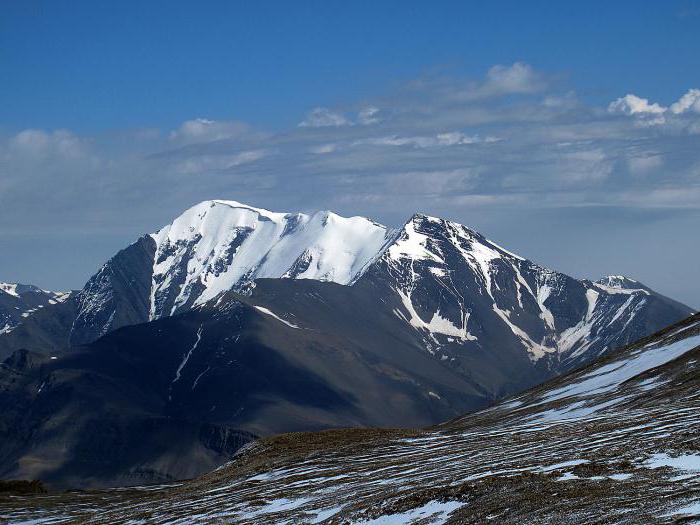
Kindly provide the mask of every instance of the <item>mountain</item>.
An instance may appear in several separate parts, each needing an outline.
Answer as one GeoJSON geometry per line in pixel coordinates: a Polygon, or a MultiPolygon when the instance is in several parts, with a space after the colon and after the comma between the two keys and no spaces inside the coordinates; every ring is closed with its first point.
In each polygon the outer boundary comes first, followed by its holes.
{"type": "MultiPolygon", "coordinates": [[[[538,265],[509,252],[469,228],[453,222],[415,214],[401,229],[392,230],[362,217],[344,218],[327,211],[312,214],[276,213],[235,202],[215,200],[196,205],[154,234],[146,235],[111,258],[74,297],[77,314],[68,324],[49,319],[52,333],[62,330],[50,347],[87,344],[114,329],[180,313],[211,300],[226,290],[248,292],[259,278],[311,279],[353,286],[361,280],[371,280],[381,287],[382,300],[392,302],[403,319],[421,335],[428,352],[456,360],[464,347],[486,349],[502,344],[519,346],[532,361],[559,371],[584,363],[611,348],[625,344],[690,314],[692,309],[664,297],[634,281],[619,277],[606,277],[597,282],[580,281],[538,265]]],[[[0,358],[20,348],[46,352],[46,337],[31,341],[32,331],[46,332],[43,316],[20,337],[0,338],[0,358]]],[[[62,319],[68,318],[63,307],[62,319]]]]}
{"type": "Polygon", "coordinates": [[[483,523],[490,521],[507,524],[532,523],[696,523],[700,517],[700,461],[696,430],[700,422],[700,315],[695,315],[658,333],[598,359],[594,363],[482,411],[424,430],[393,430],[363,429],[285,434],[248,444],[229,464],[193,481],[153,488],[140,487],[92,493],[18,497],[0,499],[1,518],[9,522],[58,519],[95,523],[176,522],[207,523],[232,522],[244,524],[273,523],[483,523]]]}
{"type": "Polygon", "coordinates": [[[70,294],[65,292],[55,292],[43,290],[33,285],[14,283],[8,283],[0,282],[0,335],[8,333],[15,329],[22,321],[44,307],[66,301],[70,294]]]}
{"type": "Polygon", "coordinates": [[[110,330],[126,325],[156,319],[183,311],[212,299],[223,291],[244,289],[259,277],[313,279],[350,284],[372,260],[390,238],[391,233],[388,229],[362,217],[345,218],[328,211],[308,215],[299,213],[276,213],[231,201],[204,201],[189,209],[174,221],[154,234],[144,237],[120,252],[92,277],[80,294],[80,309],[69,339],[74,345],[90,342],[110,330]]]}
{"type": "Polygon", "coordinates": [[[237,447],[201,444],[199,428],[208,428],[234,436],[225,441],[239,446],[256,436],[287,431],[373,425],[390,426],[432,424],[486,403],[484,388],[435,359],[401,329],[403,322],[390,312],[378,310],[371,295],[335,283],[295,280],[261,280],[250,297],[229,292],[215,303],[209,303],[182,314],[116,330],[90,344],[54,357],[19,349],[0,366],[0,478],[40,478],[53,487],[96,486],[162,482],[205,472],[229,459],[237,447]],[[178,425],[183,427],[176,442],[165,438],[178,425]]]}
{"type": "Polygon", "coordinates": [[[533,359],[517,339],[505,337],[488,349],[475,345],[460,354],[454,342],[443,348],[434,341],[432,354],[425,346],[426,338],[440,341],[444,334],[414,328],[384,282],[366,273],[352,287],[314,280],[260,279],[246,295],[232,291],[183,313],[113,331],[94,342],[51,357],[19,349],[0,368],[0,478],[42,479],[51,487],[81,487],[164,482],[200,474],[231,459],[238,447],[257,437],[292,431],[345,427],[417,427],[431,425],[486,406],[500,398],[553,377],[552,369],[533,359]],[[202,428],[227,439],[210,444],[202,442],[202,428]],[[183,427],[175,441],[166,438],[173,428],[183,427]],[[451,350],[456,357],[443,358],[451,350]]]}
{"type": "Polygon", "coordinates": [[[0,477],[40,477],[53,486],[95,486],[166,481],[200,474],[228,460],[237,448],[253,438],[291,431],[344,427],[414,427],[431,425],[484,407],[582,365],[689,315],[691,310],[628,278],[608,277],[596,282],[575,279],[512,254],[463,224],[418,214],[393,231],[362,218],[345,219],[326,211],[312,215],[272,213],[230,201],[211,201],[196,206],[155,234],[145,236],[112,257],[84,287],[64,301],[41,309],[0,338],[0,460],[0,477]],[[164,429],[180,424],[184,430],[179,440],[148,440],[150,429],[164,429]]]}
{"type": "Polygon", "coordinates": [[[587,362],[608,350],[624,345],[691,314],[691,309],[656,293],[638,282],[622,277],[607,277],[595,282],[576,280],[562,273],[545,268],[507,251],[478,233],[460,224],[424,215],[415,215],[406,224],[392,243],[361,278],[381,283],[392,292],[397,313],[422,334],[426,349],[442,359],[458,360],[471,350],[491,351],[495,347],[518,347],[534,362],[560,372],[587,362]]]}

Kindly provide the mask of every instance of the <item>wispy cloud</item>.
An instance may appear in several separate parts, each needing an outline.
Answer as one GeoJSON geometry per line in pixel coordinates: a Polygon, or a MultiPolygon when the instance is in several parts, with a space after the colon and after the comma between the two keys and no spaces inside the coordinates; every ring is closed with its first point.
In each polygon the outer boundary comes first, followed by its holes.
{"type": "Polygon", "coordinates": [[[569,85],[563,90],[549,76],[521,62],[489,68],[481,80],[431,75],[410,82],[391,93],[344,107],[311,109],[295,128],[267,134],[244,122],[194,118],[169,131],[145,130],[120,133],[118,142],[113,135],[81,136],[66,130],[23,130],[0,137],[0,233],[25,228],[53,231],[130,227],[134,224],[145,230],[201,198],[230,197],[279,208],[351,208],[350,201],[358,204],[356,211],[382,217],[392,208],[399,217],[417,209],[459,217],[465,208],[554,209],[575,206],[613,206],[638,208],[700,209],[700,199],[692,200],[700,185],[700,151],[696,145],[700,127],[700,90],[692,88],[667,105],[629,93],[600,108],[583,103],[569,85]]]}
{"type": "Polygon", "coordinates": [[[317,107],[310,111],[304,120],[299,123],[299,127],[336,127],[350,125],[351,123],[343,114],[331,110],[327,108],[317,107]]]}

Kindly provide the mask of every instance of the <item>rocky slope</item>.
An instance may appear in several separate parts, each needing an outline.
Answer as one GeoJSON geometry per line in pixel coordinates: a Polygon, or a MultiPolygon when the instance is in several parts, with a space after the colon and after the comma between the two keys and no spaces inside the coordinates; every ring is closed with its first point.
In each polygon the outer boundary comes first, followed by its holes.
{"type": "Polygon", "coordinates": [[[50,520],[54,523],[132,523],[146,521],[150,523],[363,523],[567,523],[694,523],[700,520],[700,446],[696,430],[700,422],[700,316],[695,316],[609,355],[584,368],[483,411],[431,429],[408,431],[353,430],[281,435],[246,447],[231,463],[201,478],[180,485],[91,493],[6,498],[0,501],[1,517],[10,523],[26,520],[50,520]]]}
{"type": "Polygon", "coordinates": [[[219,301],[182,314],[113,331],[92,344],[55,356],[18,350],[0,366],[0,478],[40,478],[53,487],[98,486],[163,481],[200,474],[229,459],[235,448],[202,447],[197,428],[225,429],[242,436],[269,435],[285,431],[373,425],[388,426],[431,424],[488,404],[489,393],[508,373],[519,374],[517,360],[503,370],[496,364],[477,381],[461,375],[430,355],[412,338],[413,332],[401,332],[402,322],[390,312],[378,310],[368,294],[355,293],[355,289],[319,281],[262,280],[251,297],[230,292],[219,301]],[[178,440],[168,440],[166,430],[179,426],[195,430],[178,432],[178,440]]]}

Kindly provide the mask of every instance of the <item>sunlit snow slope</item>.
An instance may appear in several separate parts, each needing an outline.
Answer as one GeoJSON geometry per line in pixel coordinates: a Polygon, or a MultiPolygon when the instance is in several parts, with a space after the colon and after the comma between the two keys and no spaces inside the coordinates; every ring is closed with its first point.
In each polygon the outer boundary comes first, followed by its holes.
{"type": "Polygon", "coordinates": [[[184,306],[206,302],[224,291],[242,288],[257,278],[283,278],[312,279],[347,284],[351,283],[382,249],[391,233],[387,228],[362,217],[345,218],[328,211],[317,212],[312,215],[283,213],[276,213],[230,201],[215,200],[201,203],[188,210],[172,223],[151,236],[156,243],[150,318],[156,318],[174,313],[184,306]]]}

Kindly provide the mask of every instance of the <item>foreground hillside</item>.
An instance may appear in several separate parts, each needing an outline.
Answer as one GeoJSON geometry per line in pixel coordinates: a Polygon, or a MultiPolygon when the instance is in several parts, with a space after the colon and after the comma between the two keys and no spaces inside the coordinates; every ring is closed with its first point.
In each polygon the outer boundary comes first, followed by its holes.
{"type": "Polygon", "coordinates": [[[277,523],[496,523],[691,523],[700,520],[700,389],[700,315],[696,315],[649,338],[607,356],[589,366],[484,411],[424,431],[356,430],[284,435],[250,444],[230,463],[208,475],[183,484],[148,488],[0,499],[0,518],[9,522],[62,523],[277,523]]]}

